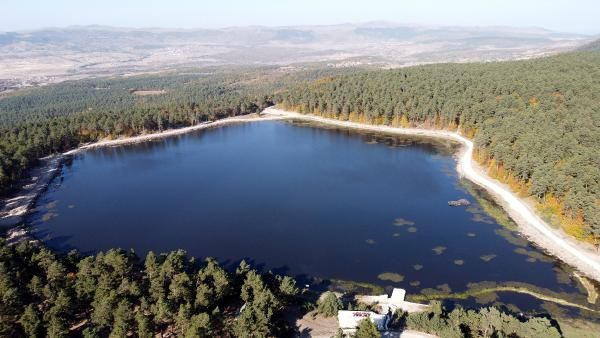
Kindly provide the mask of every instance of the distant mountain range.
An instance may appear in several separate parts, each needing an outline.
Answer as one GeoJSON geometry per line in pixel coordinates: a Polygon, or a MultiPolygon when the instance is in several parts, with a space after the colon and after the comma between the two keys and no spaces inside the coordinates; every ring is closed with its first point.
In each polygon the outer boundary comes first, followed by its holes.
{"type": "Polygon", "coordinates": [[[217,65],[293,65],[318,62],[334,67],[355,66],[398,67],[416,64],[446,62],[487,61],[535,57],[578,48],[593,40],[590,36],[555,32],[539,28],[490,27],[439,27],[372,22],[363,24],[348,24],[325,26],[272,27],[257,26],[216,29],[203,29],[183,30],[154,28],[138,29],[97,26],[78,26],[63,28],[51,28],[33,31],[0,33],[0,90],[54,82],[91,76],[115,75],[217,65]]]}

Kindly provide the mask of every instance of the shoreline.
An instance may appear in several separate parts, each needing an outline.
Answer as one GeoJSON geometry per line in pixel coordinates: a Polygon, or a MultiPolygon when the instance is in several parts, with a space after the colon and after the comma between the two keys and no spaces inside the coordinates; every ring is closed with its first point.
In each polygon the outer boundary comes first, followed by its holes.
{"type": "Polygon", "coordinates": [[[16,243],[22,240],[37,241],[22,224],[38,198],[46,189],[50,183],[60,171],[61,166],[65,158],[90,149],[139,143],[174,136],[185,134],[190,132],[234,123],[253,122],[271,120],[280,120],[288,118],[275,116],[259,117],[257,113],[226,118],[210,122],[205,122],[184,128],[170,129],[160,132],[109,140],[105,140],[83,145],[60,154],[51,155],[40,159],[41,164],[29,170],[27,176],[19,181],[16,192],[0,200],[0,230],[6,230],[6,239],[8,243],[16,243]]]}
{"type": "Polygon", "coordinates": [[[463,144],[458,154],[457,168],[458,174],[488,191],[496,201],[519,226],[519,232],[552,255],[574,267],[588,277],[600,282],[600,256],[561,232],[552,228],[535,213],[526,201],[516,196],[504,185],[488,176],[472,159],[473,145],[471,141],[457,133],[443,130],[438,130],[411,128],[402,128],[378,125],[371,125],[331,119],[313,115],[306,115],[270,107],[260,113],[267,115],[261,117],[255,114],[227,118],[211,122],[205,122],[192,126],[131,137],[100,141],[84,145],[66,152],[40,159],[46,163],[31,170],[31,174],[24,181],[23,185],[15,195],[2,200],[3,204],[0,210],[0,228],[7,228],[7,240],[15,242],[25,239],[35,240],[21,224],[39,196],[58,173],[64,158],[90,149],[139,143],[157,139],[185,134],[194,131],[235,123],[293,119],[317,122],[348,128],[393,134],[447,139],[463,144]]]}
{"type": "Polygon", "coordinates": [[[347,121],[343,121],[312,115],[308,115],[292,112],[271,107],[264,110],[264,114],[323,123],[347,128],[382,132],[392,134],[430,137],[448,139],[461,143],[462,147],[458,155],[457,171],[460,175],[489,192],[499,204],[518,225],[518,230],[530,240],[552,255],[560,259],[578,270],[586,276],[600,282],[600,255],[584,247],[574,239],[550,226],[538,216],[525,200],[518,197],[502,184],[491,178],[472,160],[473,144],[470,140],[455,132],[450,131],[412,128],[402,128],[379,125],[370,125],[347,121]]]}

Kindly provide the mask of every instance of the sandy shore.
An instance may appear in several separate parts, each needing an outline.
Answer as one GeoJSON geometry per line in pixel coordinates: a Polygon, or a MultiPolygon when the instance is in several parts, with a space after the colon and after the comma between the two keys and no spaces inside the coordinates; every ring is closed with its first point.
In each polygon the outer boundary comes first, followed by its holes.
{"type": "Polygon", "coordinates": [[[222,125],[237,123],[285,119],[287,117],[270,115],[271,116],[258,117],[256,114],[243,116],[227,118],[211,122],[205,122],[193,126],[176,129],[172,129],[161,132],[142,135],[111,140],[106,140],[80,146],[80,147],[64,153],[63,155],[72,155],[85,150],[94,148],[116,146],[121,145],[138,143],[166,137],[179,135],[195,131],[222,125]]]}
{"type": "Polygon", "coordinates": [[[190,132],[227,124],[271,120],[285,119],[287,117],[275,116],[258,117],[254,114],[244,116],[227,118],[211,122],[207,122],[184,128],[167,130],[162,132],[142,135],[138,136],[101,141],[94,143],[83,145],[75,149],[59,154],[40,159],[41,163],[39,166],[31,169],[27,177],[23,179],[19,182],[20,189],[13,195],[0,201],[0,228],[8,228],[7,237],[9,242],[17,242],[23,239],[32,239],[29,235],[28,230],[22,227],[15,228],[15,226],[22,224],[24,218],[33,206],[37,198],[46,188],[50,182],[59,172],[63,159],[67,156],[73,155],[88,149],[138,143],[166,137],[184,134],[190,132]]]}
{"type": "Polygon", "coordinates": [[[24,217],[32,206],[39,195],[45,190],[47,186],[59,171],[59,167],[62,162],[63,157],[61,154],[40,159],[41,165],[30,170],[28,176],[19,181],[19,186],[21,187],[16,195],[0,201],[0,228],[8,229],[6,238],[9,244],[23,240],[33,240],[26,229],[22,228],[13,228],[22,223],[24,217]]]}
{"type": "Polygon", "coordinates": [[[549,253],[559,258],[568,264],[574,267],[587,276],[600,282],[600,255],[562,232],[551,227],[539,217],[525,201],[515,195],[505,186],[499,182],[487,176],[483,170],[472,160],[473,142],[457,133],[448,131],[411,128],[400,128],[377,125],[369,125],[345,121],[330,119],[312,115],[306,115],[273,108],[266,108],[264,113],[271,116],[278,116],[311,121],[355,129],[375,131],[393,134],[409,135],[431,137],[453,140],[464,145],[458,156],[457,171],[467,179],[487,190],[506,211],[509,215],[519,226],[519,231],[539,246],[543,248],[549,253]]]}

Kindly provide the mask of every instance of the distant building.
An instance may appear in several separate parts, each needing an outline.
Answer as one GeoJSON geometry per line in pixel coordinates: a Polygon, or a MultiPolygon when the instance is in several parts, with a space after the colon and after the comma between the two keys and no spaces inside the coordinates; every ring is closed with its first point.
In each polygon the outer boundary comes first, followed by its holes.
{"type": "Polygon", "coordinates": [[[357,327],[360,321],[364,319],[369,319],[374,323],[379,331],[384,331],[388,330],[388,325],[394,312],[400,310],[411,312],[416,312],[427,311],[431,306],[415,303],[405,301],[405,297],[406,293],[404,289],[394,288],[390,297],[387,294],[375,296],[357,296],[356,300],[364,304],[375,305],[380,313],[369,311],[348,311],[342,310],[338,311],[338,317],[339,327],[346,333],[353,332],[357,327]]]}
{"type": "Polygon", "coordinates": [[[411,312],[417,312],[426,311],[429,309],[429,305],[422,304],[409,302],[405,301],[406,290],[398,288],[394,288],[390,297],[386,294],[375,296],[357,296],[357,301],[370,305],[375,304],[381,307],[381,312],[386,313],[391,311],[392,313],[399,309],[404,311],[411,312]]]}
{"type": "Polygon", "coordinates": [[[378,314],[374,312],[370,311],[355,311],[339,310],[338,313],[338,318],[339,326],[344,332],[351,331],[355,330],[359,324],[359,322],[365,319],[371,320],[375,325],[379,331],[384,331],[388,329],[388,325],[391,318],[389,314],[378,314]]]}

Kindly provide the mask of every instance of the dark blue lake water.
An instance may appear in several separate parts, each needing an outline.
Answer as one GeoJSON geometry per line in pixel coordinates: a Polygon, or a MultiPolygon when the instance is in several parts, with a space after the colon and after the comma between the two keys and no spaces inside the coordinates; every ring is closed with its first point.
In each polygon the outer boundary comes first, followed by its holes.
{"type": "Polygon", "coordinates": [[[426,287],[464,291],[469,283],[485,281],[526,283],[557,292],[582,295],[582,290],[563,264],[530,245],[517,234],[500,225],[482,209],[473,194],[468,192],[457,176],[453,154],[455,145],[418,139],[387,136],[278,121],[227,126],[141,144],[86,151],[70,160],[39,201],[29,220],[39,237],[52,247],[61,250],[77,249],[88,253],[116,247],[135,250],[141,257],[148,251],[162,252],[182,248],[195,257],[211,256],[232,264],[245,257],[257,264],[293,275],[368,282],[384,286],[400,286],[415,294],[426,287]],[[449,207],[447,201],[465,198],[473,203],[470,207],[449,207]]]}

